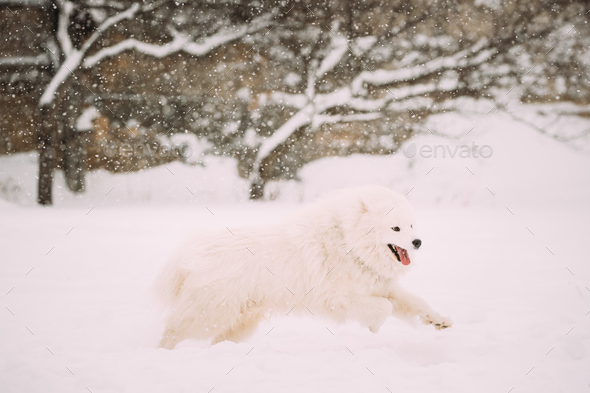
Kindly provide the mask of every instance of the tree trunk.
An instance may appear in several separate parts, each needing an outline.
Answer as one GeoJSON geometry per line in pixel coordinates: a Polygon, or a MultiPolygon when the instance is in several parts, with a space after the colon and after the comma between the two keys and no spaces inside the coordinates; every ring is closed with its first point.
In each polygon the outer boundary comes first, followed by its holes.
{"type": "Polygon", "coordinates": [[[38,203],[42,205],[52,205],[53,172],[56,165],[57,139],[57,129],[55,119],[55,104],[41,107],[41,126],[39,130],[38,137],[39,164],[38,183],[38,203]]]}
{"type": "Polygon", "coordinates": [[[85,170],[87,154],[86,145],[86,133],[69,129],[68,132],[65,143],[65,149],[63,153],[63,168],[67,186],[73,192],[79,193],[85,191],[85,170]]]}
{"type": "MultiPolygon", "coordinates": [[[[54,99],[53,102],[40,108],[41,116],[41,123],[37,134],[39,158],[38,187],[37,202],[42,205],[52,205],[53,172],[56,165],[56,158],[58,138],[56,115],[57,111],[54,99]]],[[[51,16],[52,31],[54,36],[57,34],[60,10],[56,0],[51,0],[47,8],[51,16]]],[[[53,78],[56,71],[54,63],[49,69],[49,75],[53,78]]],[[[55,38],[54,42],[58,42],[55,38]]]]}
{"type": "Polygon", "coordinates": [[[65,83],[65,108],[63,112],[64,116],[60,122],[65,126],[62,143],[63,153],[63,168],[67,186],[70,191],[78,193],[85,191],[85,170],[87,154],[86,145],[86,132],[76,130],[76,124],[81,112],[83,104],[79,80],[75,79],[71,79],[65,83]]]}
{"type": "Polygon", "coordinates": [[[250,190],[250,199],[253,200],[258,200],[263,198],[264,196],[264,191],[265,181],[259,176],[255,176],[251,183],[250,190]]]}

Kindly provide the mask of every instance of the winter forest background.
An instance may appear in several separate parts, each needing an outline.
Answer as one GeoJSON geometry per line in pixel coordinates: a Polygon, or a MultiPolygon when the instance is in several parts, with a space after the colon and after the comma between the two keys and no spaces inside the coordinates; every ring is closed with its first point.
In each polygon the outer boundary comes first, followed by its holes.
{"type": "Polygon", "coordinates": [[[587,248],[590,219],[590,4],[584,1],[414,0],[320,1],[164,0],[0,0],[0,313],[0,392],[9,392],[384,392],[587,392],[590,385],[590,267],[587,248]],[[405,195],[415,207],[423,244],[402,283],[455,323],[443,332],[390,318],[376,335],[352,322],[339,325],[318,318],[271,317],[245,342],[210,344],[187,339],[172,351],[157,348],[164,326],[154,311],[150,286],[166,259],[187,235],[198,229],[229,231],[234,227],[275,223],[327,191],[366,184],[380,184],[405,195]]]}
{"type": "MultiPolygon", "coordinates": [[[[574,145],[589,134],[588,124],[574,119],[588,119],[590,94],[589,69],[590,26],[584,2],[402,1],[252,2],[226,1],[180,2],[2,0],[0,59],[3,116],[0,120],[0,155],[38,151],[38,203],[51,205],[55,171],[62,171],[69,191],[83,193],[88,182],[86,174],[99,170],[120,173],[141,171],[177,160],[190,165],[205,165],[202,155],[228,158],[235,162],[238,177],[248,181],[246,196],[263,199],[268,182],[297,179],[300,168],[323,157],[358,154],[391,155],[416,134],[428,133],[449,138],[468,131],[428,125],[439,115],[452,113],[470,116],[501,112],[555,140],[574,145]]],[[[9,199],[20,179],[3,178],[2,191],[9,199]]]]}

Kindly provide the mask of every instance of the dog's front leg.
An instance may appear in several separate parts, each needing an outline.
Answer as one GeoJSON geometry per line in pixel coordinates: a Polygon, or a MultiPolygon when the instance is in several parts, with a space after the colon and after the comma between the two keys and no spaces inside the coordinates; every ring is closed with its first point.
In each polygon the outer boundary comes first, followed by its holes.
{"type": "Polygon", "coordinates": [[[452,326],[452,322],[449,317],[444,317],[432,309],[425,300],[420,297],[406,291],[398,287],[390,291],[389,300],[393,307],[393,314],[402,317],[407,317],[418,316],[424,324],[433,324],[437,330],[444,329],[452,326]]]}
{"type": "Polygon", "coordinates": [[[344,296],[333,298],[329,307],[332,314],[336,314],[337,319],[342,320],[353,319],[358,321],[361,325],[369,327],[372,332],[376,333],[388,317],[392,315],[393,309],[392,304],[387,298],[372,296],[344,296]]]}

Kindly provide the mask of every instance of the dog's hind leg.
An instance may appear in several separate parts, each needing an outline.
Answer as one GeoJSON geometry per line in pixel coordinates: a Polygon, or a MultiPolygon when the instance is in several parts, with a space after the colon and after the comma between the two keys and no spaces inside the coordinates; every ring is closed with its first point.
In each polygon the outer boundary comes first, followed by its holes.
{"type": "Polygon", "coordinates": [[[252,334],[258,325],[264,314],[262,311],[251,311],[241,316],[232,327],[215,337],[212,344],[214,344],[225,341],[239,342],[248,337],[252,334]]]}
{"type": "Polygon", "coordinates": [[[180,340],[177,333],[174,329],[173,329],[169,327],[166,328],[159,346],[161,348],[172,350],[177,344],[180,340]]]}
{"type": "Polygon", "coordinates": [[[173,349],[177,344],[185,339],[192,337],[191,332],[193,329],[192,322],[194,321],[185,319],[180,321],[173,318],[171,318],[167,323],[162,339],[159,345],[159,347],[167,349],[173,349]]]}

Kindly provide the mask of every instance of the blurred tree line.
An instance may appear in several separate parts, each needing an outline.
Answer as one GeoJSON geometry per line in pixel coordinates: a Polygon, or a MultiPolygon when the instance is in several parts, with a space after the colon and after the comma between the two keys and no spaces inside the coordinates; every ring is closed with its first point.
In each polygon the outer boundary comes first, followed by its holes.
{"type": "MultiPolygon", "coordinates": [[[[103,168],[117,173],[138,170],[176,160],[187,161],[186,146],[174,144],[174,135],[191,134],[210,143],[207,153],[235,158],[240,176],[251,181],[250,198],[262,198],[267,181],[296,178],[299,167],[326,156],[355,154],[392,154],[413,134],[432,131],[425,123],[431,115],[463,110],[465,100],[489,100],[496,109],[508,111],[508,99],[526,103],[568,103],[555,108],[558,116],[589,116],[590,16],[586,2],[562,1],[429,1],[425,0],[375,1],[328,0],[323,2],[262,0],[255,2],[236,0],[181,1],[83,0],[0,0],[0,97],[3,113],[0,123],[0,155],[35,150],[39,152],[39,204],[50,204],[54,170],[63,169],[71,191],[83,192],[85,171],[103,168]],[[111,154],[121,146],[143,146],[142,154],[111,154]],[[167,143],[176,154],[147,154],[167,143]]],[[[539,131],[567,143],[588,133],[569,135],[538,127],[539,131]]]]}

